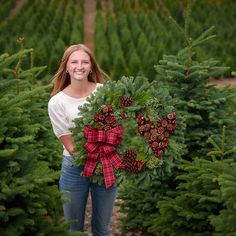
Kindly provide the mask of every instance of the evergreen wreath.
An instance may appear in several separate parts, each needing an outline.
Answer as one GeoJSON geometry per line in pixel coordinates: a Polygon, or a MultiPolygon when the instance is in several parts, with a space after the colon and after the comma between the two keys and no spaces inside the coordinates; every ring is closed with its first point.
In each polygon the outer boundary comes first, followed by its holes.
{"type": "Polygon", "coordinates": [[[105,184],[107,188],[120,181],[125,178],[130,178],[130,174],[142,172],[146,170],[161,168],[166,164],[170,165],[173,160],[169,160],[165,161],[165,152],[170,143],[170,139],[169,135],[173,133],[176,128],[176,115],[171,105],[167,105],[170,98],[164,89],[155,89],[157,86],[154,81],[151,85],[145,77],[139,76],[135,78],[131,77],[123,77],[118,81],[107,81],[104,85],[99,87],[95,93],[87,99],[87,103],[83,106],[79,108],[81,112],[82,116],[75,120],[76,127],[72,129],[75,146],[75,150],[77,154],[75,158],[75,165],[85,165],[84,168],[83,176],[91,177],[93,181],[101,184],[105,184]]]}

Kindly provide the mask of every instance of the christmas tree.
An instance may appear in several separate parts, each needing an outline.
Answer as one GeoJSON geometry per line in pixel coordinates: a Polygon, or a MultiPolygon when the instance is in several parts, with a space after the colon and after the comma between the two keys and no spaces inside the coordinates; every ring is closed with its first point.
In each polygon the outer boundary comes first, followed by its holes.
{"type": "Polygon", "coordinates": [[[158,202],[159,213],[153,214],[149,219],[151,226],[148,230],[155,234],[158,232],[162,235],[235,235],[236,229],[235,225],[236,207],[234,206],[235,198],[235,182],[236,178],[235,171],[235,166],[236,150],[235,145],[228,148],[226,146],[227,135],[225,135],[225,127],[224,127],[219,145],[216,140],[210,138],[210,142],[214,147],[212,151],[208,153],[207,157],[203,158],[196,158],[192,161],[185,161],[180,168],[184,172],[176,178],[180,181],[177,187],[177,194],[174,196],[169,196],[164,198],[158,202]]]}
{"type": "Polygon", "coordinates": [[[0,66],[1,70],[0,87],[1,94],[0,105],[1,114],[0,121],[0,178],[1,176],[0,184],[1,188],[0,199],[0,234],[4,236],[17,235],[67,235],[68,223],[63,222],[61,215],[61,194],[58,189],[57,183],[60,171],[57,171],[60,157],[58,145],[52,133],[49,120],[47,113],[47,101],[49,97],[48,88],[37,83],[38,77],[45,67],[33,67],[33,49],[22,49],[17,53],[12,55],[4,54],[0,56],[0,66]],[[29,68],[24,68],[24,60],[29,61],[32,66],[29,68]]]}
{"type": "MultiPolygon", "coordinates": [[[[189,18],[191,9],[188,4],[185,25],[184,30],[173,20],[182,33],[186,43],[186,47],[178,52],[177,55],[164,55],[162,60],[155,67],[157,73],[156,80],[156,90],[168,89],[173,100],[173,104],[176,109],[177,114],[185,120],[186,129],[184,130],[184,138],[187,148],[182,158],[191,162],[195,156],[205,157],[207,152],[211,151],[211,145],[207,142],[210,137],[219,138],[222,125],[229,127],[228,132],[228,141],[226,144],[227,148],[235,145],[235,116],[232,115],[232,107],[234,103],[235,91],[229,87],[225,87],[220,90],[214,86],[208,84],[209,77],[219,78],[228,68],[219,66],[219,62],[213,59],[209,59],[204,61],[197,61],[197,56],[194,49],[198,47],[206,41],[214,37],[211,32],[213,28],[208,29],[194,41],[189,35],[189,18]]],[[[178,192],[177,188],[179,179],[176,177],[182,174],[182,169],[177,168],[173,168],[171,174],[161,179],[156,179],[148,184],[141,184],[136,180],[123,185],[118,194],[122,200],[120,204],[121,210],[126,216],[121,219],[123,232],[132,231],[136,230],[145,234],[151,229],[153,235],[158,234],[159,227],[154,225],[166,220],[164,219],[169,216],[167,210],[164,214],[159,214],[159,207],[157,204],[160,200],[166,197],[174,198],[178,192]],[[158,216],[153,220],[149,217],[152,215],[158,216]]],[[[172,215],[171,225],[174,221],[178,226],[178,214],[172,215]]],[[[163,233],[169,233],[168,229],[169,225],[165,224],[166,229],[163,233]]],[[[192,194],[190,188],[187,194],[192,194]]],[[[177,235],[184,235],[183,231],[177,235]]],[[[172,204],[170,201],[166,204],[172,204]]],[[[185,234],[189,236],[194,234],[185,234]]],[[[181,210],[177,213],[181,214],[181,210]]]]}

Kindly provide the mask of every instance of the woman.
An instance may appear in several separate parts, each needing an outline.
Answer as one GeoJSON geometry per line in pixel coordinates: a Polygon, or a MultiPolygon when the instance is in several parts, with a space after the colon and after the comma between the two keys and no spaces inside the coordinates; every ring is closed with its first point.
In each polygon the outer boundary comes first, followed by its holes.
{"type": "Polygon", "coordinates": [[[73,120],[79,116],[79,112],[78,107],[82,105],[86,102],[86,98],[92,94],[99,87],[103,81],[103,73],[96,61],[94,56],[88,47],[82,44],[70,46],[65,52],[63,56],[58,70],[54,77],[53,81],[54,87],[51,98],[48,104],[48,110],[54,133],[59,139],[63,145],[64,150],[63,152],[62,173],[60,177],[59,185],[61,191],[69,191],[63,196],[71,200],[63,204],[63,207],[65,220],[71,220],[75,222],[70,225],[70,231],[83,231],[84,225],[86,204],[89,192],[91,192],[92,206],[92,215],[91,222],[92,232],[94,236],[104,236],[109,235],[109,225],[116,194],[116,186],[107,189],[103,186],[91,183],[89,178],[80,175],[83,170],[83,166],[77,167],[73,166],[74,147],[70,130],[74,125],[73,120]]]}

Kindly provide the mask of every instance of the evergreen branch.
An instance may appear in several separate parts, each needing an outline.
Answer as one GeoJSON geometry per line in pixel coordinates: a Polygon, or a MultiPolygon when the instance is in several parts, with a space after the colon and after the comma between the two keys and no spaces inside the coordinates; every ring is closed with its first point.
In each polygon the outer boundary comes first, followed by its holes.
{"type": "Polygon", "coordinates": [[[211,26],[211,27],[203,32],[195,41],[200,41],[207,37],[211,36],[212,34],[212,32],[215,28],[215,26],[211,26]]]}
{"type": "Polygon", "coordinates": [[[44,71],[47,67],[48,66],[42,66],[40,67],[34,67],[32,68],[21,72],[18,77],[21,78],[25,78],[27,76],[32,76],[36,77],[44,71]]]}
{"type": "Polygon", "coordinates": [[[208,140],[218,151],[221,151],[220,147],[218,146],[214,140],[210,137],[208,140]]]}
{"type": "Polygon", "coordinates": [[[222,153],[224,153],[225,145],[225,134],[226,126],[224,125],[222,129],[222,133],[221,146],[222,153]]]}
{"type": "Polygon", "coordinates": [[[208,140],[217,150],[212,151],[207,153],[207,156],[216,156],[220,157],[221,160],[224,160],[224,157],[229,154],[234,153],[236,151],[236,147],[230,148],[229,150],[225,151],[225,145],[226,131],[226,127],[225,124],[222,128],[221,143],[221,147],[219,147],[219,145],[210,137],[208,140]]]}
{"type": "Polygon", "coordinates": [[[195,47],[201,44],[206,41],[216,37],[216,35],[211,35],[201,40],[194,40],[193,45],[191,46],[195,47]]]}
{"type": "Polygon", "coordinates": [[[19,52],[9,56],[8,54],[4,54],[4,56],[0,58],[3,60],[0,60],[1,64],[0,62],[0,68],[5,68],[10,65],[14,62],[19,59],[19,57],[26,55],[28,53],[34,49],[22,49],[24,50],[20,50],[19,52]]]}
{"type": "Polygon", "coordinates": [[[192,63],[192,52],[193,42],[191,37],[189,37],[189,32],[190,15],[193,3],[193,1],[192,0],[188,0],[187,4],[186,13],[185,24],[185,26],[184,30],[170,14],[169,17],[169,18],[176,27],[180,32],[183,36],[186,43],[186,48],[182,50],[183,52],[186,51],[188,52],[188,67],[190,67],[192,63]]]}
{"type": "Polygon", "coordinates": [[[169,15],[169,19],[173,22],[171,23],[175,23],[174,24],[179,31],[180,32],[184,35],[185,35],[185,33],[183,29],[171,15],[169,15]]]}
{"type": "Polygon", "coordinates": [[[5,59],[9,57],[9,54],[7,53],[3,53],[5,54],[1,54],[0,57],[0,62],[4,61],[5,59]]]}
{"type": "Polygon", "coordinates": [[[211,151],[207,153],[207,156],[212,156],[210,157],[215,156],[221,156],[223,154],[220,150],[218,151],[211,151]]]}
{"type": "Polygon", "coordinates": [[[236,152],[236,147],[234,147],[230,149],[224,153],[226,155],[236,152]]]}
{"type": "Polygon", "coordinates": [[[187,39],[189,35],[190,21],[190,17],[192,9],[192,7],[194,3],[194,1],[192,0],[187,0],[187,4],[185,17],[185,21],[184,30],[185,36],[187,39]]]}
{"type": "Polygon", "coordinates": [[[34,50],[30,51],[30,68],[33,68],[34,66],[34,50]]]}

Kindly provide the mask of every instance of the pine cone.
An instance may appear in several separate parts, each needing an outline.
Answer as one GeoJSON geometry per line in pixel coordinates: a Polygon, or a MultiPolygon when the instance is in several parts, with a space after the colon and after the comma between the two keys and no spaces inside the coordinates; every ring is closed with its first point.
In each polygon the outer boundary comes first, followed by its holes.
{"type": "Polygon", "coordinates": [[[158,138],[160,140],[164,140],[162,139],[166,138],[164,134],[165,133],[163,133],[159,135],[158,138]]]}
{"type": "Polygon", "coordinates": [[[104,130],[104,124],[101,122],[97,122],[96,125],[97,129],[104,130]]]}
{"type": "Polygon", "coordinates": [[[102,112],[105,114],[113,112],[112,111],[112,105],[108,104],[106,105],[102,108],[102,112]]]}
{"type": "Polygon", "coordinates": [[[143,136],[148,138],[152,135],[151,134],[150,132],[146,132],[142,135],[145,135],[143,136]]]}
{"type": "Polygon", "coordinates": [[[153,148],[157,148],[159,146],[158,142],[154,141],[156,142],[151,143],[151,147],[153,148]]]}
{"type": "Polygon", "coordinates": [[[160,157],[163,155],[163,151],[159,149],[159,151],[158,149],[156,153],[155,151],[155,156],[159,158],[160,157]]]}
{"type": "Polygon", "coordinates": [[[150,130],[150,133],[156,135],[157,133],[157,129],[154,129],[154,128],[150,130]]]}
{"type": "Polygon", "coordinates": [[[168,121],[164,119],[162,119],[161,123],[162,127],[166,127],[168,125],[168,121]]]}
{"type": "Polygon", "coordinates": [[[112,127],[109,125],[104,125],[104,128],[102,128],[106,131],[110,130],[112,127]]]}
{"type": "Polygon", "coordinates": [[[114,116],[108,116],[105,118],[105,122],[109,125],[113,125],[116,124],[116,120],[114,116]]]}
{"type": "Polygon", "coordinates": [[[151,142],[152,141],[156,141],[158,137],[156,134],[152,134],[150,137],[151,142]]]}
{"type": "Polygon", "coordinates": [[[165,128],[161,126],[161,127],[158,128],[158,132],[159,134],[163,134],[165,132],[165,128]]]}
{"type": "Polygon", "coordinates": [[[137,151],[133,149],[129,149],[131,150],[126,150],[126,152],[124,154],[123,158],[124,162],[131,163],[136,160],[137,155],[137,151]]]}
{"type": "Polygon", "coordinates": [[[146,124],[144,125],[145,127],[145,131],[149,131],[150,129],[150,124],[146,124]]]}
{"type": "Polygon", "coordinates": [[[119,105],[121,108],[124,107],[130,106],[133,102],[133,98],[129,96],[122,96],[119,100],[119,105]]]}
{"type": "Polygon", "coordinates": [[[105,120],[105,116],[101,114],[98,114],[98,118],[100,121],[104,121],[105,120]]]}
{"type": "Polygon", "coordinates": [[[167,118],[171,120],[175,118],[176,117],[176,113],[174,112],[170,113],[167,115],[167,118]]]}
{"type": "Polygon", "coordinates": [[[136,120],[138,123],[141,122],[143,116],[141,114],[137,114],[136,116],[136,120]]]}
{"type": "Polygon", "coordinates": [[[172,124],[168,124],[167,127],[168,131],[171,132],[172,131],[174,126],[172,124]]]}
{"type": "Polygon", "coordinates": [[[94,118],[94,121],[97,122],[100,120],[100,118],[99,120],[100,114],[96,114],[94,118]]]}
{"type": "Polygon", "coordinates": [[[145,133],[145,127],[146,126],[142,125],[138,127],[138,130],[141,135],[144,131],[145,133]]]}
{"type": "Polygon", "coordinates": [[[125,169],[129,172],[136,173],[142,169],[144,165],[144,162],[140,160],[136,160],[132,163],[130,163],[125,165],[125,169]]]}

